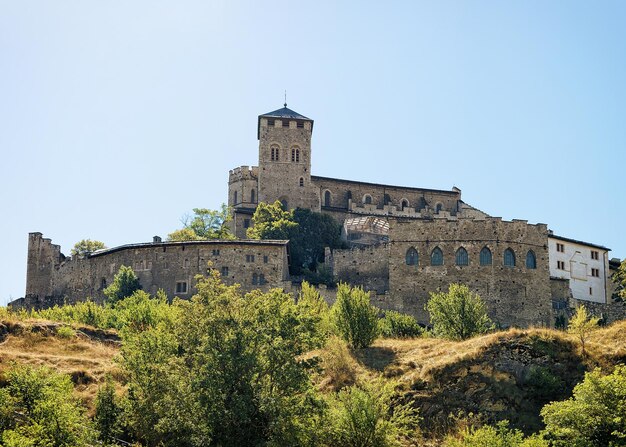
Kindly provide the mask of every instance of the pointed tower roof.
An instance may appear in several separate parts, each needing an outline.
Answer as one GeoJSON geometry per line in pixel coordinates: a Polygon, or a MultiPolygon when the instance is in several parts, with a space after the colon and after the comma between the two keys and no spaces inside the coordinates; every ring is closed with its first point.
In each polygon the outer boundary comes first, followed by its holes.
{"type": "Polygon", "coordinates": [[[291,119],[298,120],[307,121],[311,122],[311,131],[313,126],[314,121],[313,120],[298,113],[288,108],[286,102],[283,108],[270,112],[258,116],[258,127],[257,138],[260,134],[260,124],[261,118],[291,119]]]}

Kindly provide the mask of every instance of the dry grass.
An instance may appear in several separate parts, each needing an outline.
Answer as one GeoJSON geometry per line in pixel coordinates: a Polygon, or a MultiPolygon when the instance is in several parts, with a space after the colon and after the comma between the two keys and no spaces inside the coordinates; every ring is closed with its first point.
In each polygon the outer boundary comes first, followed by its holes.
{"type": "Polygon", "coordinates": [[[39,321],[23,322],[19,324],[11,323],[10,332],[0,344],[0,375],[13,364],[40,366],[47,366],[59,372],[69,374],[75,384],[75,389],[78,395],[89,409],[93,411],[93,401],[100,385],[104,383],[105,375],[111,374],[118,380],[123,376],[113,360],[119,349],[116,345],[95,340],[80,334],[69,339],[55,336],[52,330],[46,331],[48,322],[39,321]],[[37,331],[32,330],[35,323],[37,331]]]}

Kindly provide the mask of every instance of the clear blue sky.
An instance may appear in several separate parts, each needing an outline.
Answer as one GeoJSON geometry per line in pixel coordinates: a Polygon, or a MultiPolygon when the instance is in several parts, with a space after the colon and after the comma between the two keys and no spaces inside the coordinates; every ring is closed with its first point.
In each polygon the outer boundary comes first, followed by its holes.
{"type": "Polygon", "coordinates": [[[67,252],[81,238],[101,239],[109,246],[150,240],[180,227],[180,217],[194,207],[216,208],[226,200],[228,169],[257,163],[256,116],[281,107],[285,88],[290,108],[315,120],[313,140],[313,173],[317,175],[439,189],[462,188],[463,200],[493,215],[546,223],[559,235],[607,245],[613,257],[626,257],[624,182],[626,162],[626,3],[621,1],[455,1],[359,2],[117,1],[0,1],[0,223],[3,239],[0,255],[0,304],[24,295],[28,231],[40,231],[67,252]]]}

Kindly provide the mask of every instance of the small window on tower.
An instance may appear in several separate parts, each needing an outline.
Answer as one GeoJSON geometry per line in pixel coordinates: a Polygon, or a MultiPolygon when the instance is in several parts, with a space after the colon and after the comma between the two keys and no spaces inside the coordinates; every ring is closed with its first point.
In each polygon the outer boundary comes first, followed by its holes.
{"type": "Polygon", "coordinates": [[[289,121],[287,120],[283,120],[282,123],[282,127],[289,127],[289,121]]]}
{"type": "Polygon", "coordinates": [[[304,178],[301,177],[299,180],[299,186],[302,187],[304,186],[304,178]]]}
{"type": "Polygon", "coordinates": [[[273,127],[275,124],[275,120],[273,119],[269,119],[268,121],[268,125],[269,127],[273,127]]]}
{"type": "Polygon", "coordinates": [[[297,124],[297,128],[304,128],[304,122],[302,121],[298,121],[297,124]]]}
{"type": "Polygon", "coordinates": [[[292,148],[292,162],[299,162],[300,160],[300,150],[297,148],[292,148]]]}

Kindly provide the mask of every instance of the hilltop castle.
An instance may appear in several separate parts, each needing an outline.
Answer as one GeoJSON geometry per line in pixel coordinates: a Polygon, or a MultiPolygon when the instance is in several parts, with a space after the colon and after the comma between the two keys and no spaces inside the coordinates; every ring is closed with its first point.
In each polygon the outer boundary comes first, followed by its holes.
{"type": "Polygon", "coordinates": [[[152,292],[162,288],[170,296],[191,296],[194,291],[193,277],[205,272],[208,260],[221,272],[225,282],[241,284],[243,289],[280,287],[288,291],[296,287],[289,275],[288,241],[253,241],[244,239],[258,203],[280,200],[287,209],[304,208],[330,215],[343,225],[343,235],[351,249],[327,251],[325,262],[336,280],[362,286],[369,291],[376,306],[413,314],[423,323],[429,322],[424,307],[430,292],[446,289],[453,281],[466,284],[486,301],[490,316],[502,326],[554,325],[557,317],[581,300],[608,321],[626,316],[624,304],[611,301],[609,248],[554,235],[545,224],[529,224],[524,220],[503,221],[463,202],[460,189],[442,190],[394,186],[315,176],[311,175],[311,143],[314,121],[287,108],[259,115],[257,127],[259,146],[258,166],[243,166],[229,171],[228,204],[233,211],[232,229],[239,241],[164,242],[156,236],[151,243],[131,244],[95,252],[81,259],[66,258],[57,246],[37,232],[29,235],[26,296],[13,304],[38,307],[88,298],[104,300],[103,290],[112,280],[120,265],[129,265],[134,268],[145,290],[152,292]]]}

